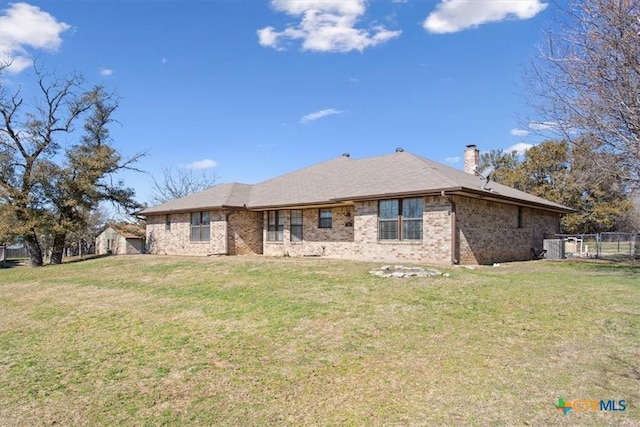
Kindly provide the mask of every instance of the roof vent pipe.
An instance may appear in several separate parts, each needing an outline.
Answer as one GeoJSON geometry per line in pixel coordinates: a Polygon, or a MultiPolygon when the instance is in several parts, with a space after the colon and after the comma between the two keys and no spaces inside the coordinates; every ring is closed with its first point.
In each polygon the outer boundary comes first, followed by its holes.
{"type": "Polygon", "coordinates": [[[404,152],[404,149],[400,147],[399,147],[395,149],[396,153],[404,152]]]}
{"type": "Polygon", "coordinates": [[[342,156],[348,158],[350,157],[350,154],[348,153],[343,153],[342,156]]]}

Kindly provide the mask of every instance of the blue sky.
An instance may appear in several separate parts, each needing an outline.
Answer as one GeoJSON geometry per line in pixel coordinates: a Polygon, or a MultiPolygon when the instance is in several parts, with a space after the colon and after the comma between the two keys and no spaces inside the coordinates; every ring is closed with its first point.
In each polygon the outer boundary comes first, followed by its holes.
{"type": "MultiPolygon", "coordinates": [[[[115,146],[125,154],[149,152],[136,166],[152,175],[164,168],[211,168],[222,182],[254,183],[348,153],[355,158],[391,153],[397,147],[461,169],[464,146],[475,143],[482,150],[523,148],[539,142],[521,118],[529,116],[523,73],[554,14],[554,4],[541,0],[248,0],[44,0],[0,5],[0,58],[14,60],[4,84],[14,87],[29,78],[32,60],[36,57],[47,70],[61,72],[80,71],[91,84],[104,84],[122,97],[111,131],[115,146]]],[[[150,178],[147,174],[127,173],[122,176],[126,185],[135,188],[140,202],[150,200],[150,178]]]]}

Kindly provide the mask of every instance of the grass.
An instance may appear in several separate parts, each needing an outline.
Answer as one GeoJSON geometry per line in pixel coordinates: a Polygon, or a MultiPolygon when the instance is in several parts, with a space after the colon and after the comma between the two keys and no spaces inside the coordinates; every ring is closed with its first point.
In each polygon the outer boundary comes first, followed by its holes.
{"type": "Polygon", "coordinates": [[[640,264],[628,262],[529,262],[490,267],[445,269],[452,277],[396,279],[375,277],[367,273],[381,264],[315,259],[251,257],[199,258],[126,256],[103,258],[38,269],[19,267],[0,270],[0,425],[443,425],[640,424],[640,264]],[[559,399],[626,400],[625,412],[571,412],[565,416],[553,407],[559,399]]]}

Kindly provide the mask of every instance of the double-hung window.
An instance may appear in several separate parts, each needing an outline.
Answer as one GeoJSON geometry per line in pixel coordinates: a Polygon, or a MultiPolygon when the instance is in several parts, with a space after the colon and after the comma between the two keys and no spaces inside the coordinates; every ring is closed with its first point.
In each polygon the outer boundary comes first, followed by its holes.
{"type": "Polygon", "coordinates": [[[423,199],[419,198],[412,199],[402,199],[402,232],[401,236],[402,240],[422,240],[423,232],[423,199]]]}
{"type": "Polygon", "coordinates": [[[398,234],[399,214],[399,200],[385,200],[379,202],[379,240],[398,240],[399,236],[398,234]]]}
{"type": "Polygon", "coordinates": [[[284,229],[284,222],[285,218],[284,211],[269,211],[268,214],[267,241],[283,241],[284,229]]]}
{"type": "Polygon", "coordinates": [[[191,226],[190,241],[210,241],[210,212],[193,212],[191,215],[191,226]]]}
{"type": "Polygon", "coordinates": [[[302,210],[290,210],[290,240],[293,242],[301,242],[303,239],[303,215],[302,210]]]}
{"type": "Polygon", "coordinates": [[[320,209],[319,212],[319,228],[332,228],[332,210],[330,209],[320,209]]]}
{"type": "Polygon", "coordinates": [[[378,220],[379,228],[379,240],[422,240],[423,236],[423,198],[412,198],[410,199],[402,199],[384,200],[379,202],[379,216],[378,220]]]}

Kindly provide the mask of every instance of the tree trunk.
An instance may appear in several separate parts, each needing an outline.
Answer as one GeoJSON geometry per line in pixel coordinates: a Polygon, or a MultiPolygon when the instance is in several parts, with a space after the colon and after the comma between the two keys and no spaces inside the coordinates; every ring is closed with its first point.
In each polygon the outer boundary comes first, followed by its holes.
{"type": "Polygon", "coordinates": [[[66,234],[54,234],[53,240],[52,251],[50,262],[50,264],[61,264],[62,262],[65,245],[66,234]]]}
{"type": "Polygon", "coordinates": [[[43,265],[43,256],[41,247],[35,234],[29,234],[24,237],[24,243],[27,249],[29,255],[30,263],[30,267],[39,267],[43,265]]]}

